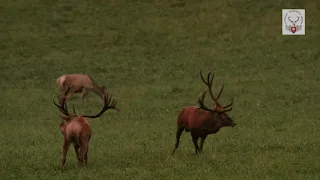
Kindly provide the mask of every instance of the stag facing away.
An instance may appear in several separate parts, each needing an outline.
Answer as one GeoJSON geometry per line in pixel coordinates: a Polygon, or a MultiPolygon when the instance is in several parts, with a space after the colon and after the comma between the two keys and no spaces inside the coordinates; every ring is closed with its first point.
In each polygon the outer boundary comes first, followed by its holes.
{"type": "MultiPolygon", "coordinates": [[[[62,133],[64,137],[63,150],[63,155],[61,163],[62,170],[66,161],[66,156],[69,148],[71,144],[73,144],[77,157],[80,166],[86,166],[87,164],[88,153],[89,143],[91,138],[92,130],[89,123],[87,118],[96,118],[100,117],[103,113],[109,109],[115,109],[119,111],[116,107],[117,101],[115,100],[111,100],[111,96],[104,94],[103,99],[104,105],[98,114],[94,115],[76,115],[74,105],[73,108],[73,114],[69,114],[66,101],[66,95],[61,99],[60,106],[53,100],[54,105],[56,106],[63,115],[60,115],[62,121],[60,124],[61,133],[62,133]]],[[[69,91],[68,89],[66,93],[69,91]]]]}
{"type": "Polygon", "coordinates": [[[208,87],[209,93],[214,104],[213,108],[209,108],[204,105],[204,99],[207,91],[204,91],[198,100],[199,106],[192,106],[184,107],[181,111],[178,117],[177,121],[177,125],[176,140],[175,147],[172,153],[174,154],[179,145],[179,141],[183,131],[190,132],[191,134],[192,140],[194,144],[196,154],[202,151],[205,139],[210,134],[214,134],[218,132],[220,128],[228,126],[234,127],[237,124],[229,117],[230,116],[226,113],[232,110],[233,99],[229,105],[225,106],[221,105],[218,101],[220,97],[224,87],[223,85],[217,97],[214,97],[212,90],[212,86],[214,75],[211,71],[207,77],[207,81],[203,76],[201,70],[200,72],[201,79],[204,83],[208,87]],[[200,146],[199,148],[198,141],[200,138],[200,146]]]}

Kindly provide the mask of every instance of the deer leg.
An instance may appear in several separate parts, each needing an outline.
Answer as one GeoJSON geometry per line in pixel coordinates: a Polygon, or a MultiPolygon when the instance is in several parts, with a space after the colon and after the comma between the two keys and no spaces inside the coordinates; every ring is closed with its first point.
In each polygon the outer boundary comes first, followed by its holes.
{"type": "Polygon", "coordinates": [[[198,141],[199,137],[198,134],[193,131],[191,131],[191,134],[195,149],[197,155],[199,151],[200,153],[200,150],[198,145],[198,141]]]}
{"type": "Polygon", "coordinates": [[[202,152],[203,147],[205,139],[206,139],[207,135],[203,135],[205,136],[201,136],[200,147],[200,152],[202,152]]]}
{"type": "Polygon", "coordinates": [[[62,100],[65,96],[65,90],[61,89],[59,92],[59,98],[58,96],[59,100],[59,104],[61,105],[62,100]]]}
{"type": "Polygon", "coordinates": [[[66,98],[67,101],[73,93],[74,93],[72,89],[71,88],[68,92],[68,88],[64,87],[61,89],[60,90],[59,96],[60,104],[61,104],[62,99],[65,98],[66,98]]]}
{"type": "Polygon", "coordinates": [[[63,169],[66,161],[66,156],[70,145],[70,141],[66,140],[64,141],[63,150],[63,157],[61,163],[61,169],[63,169]]]}
{"type": "Polygon", "coordinates": [[[70,100],[70,98],[74,93],[74,91],[70,91],[66,98],[66,102],[69,98],[70,100]]]}
{"type": "Polygon", "coordinates": [[[88,145],[86,151],[84,158],[84,165],[87,166],[88,154],[88,145]]]}
{"type": "Polygon", "coordinates": [[[176,142],[175,147],[172,153],[173,154],[174,154],[179,145],[180,138],[184,129],[184,127],[179,127],[178,125],[176,135],[176,142]]]}
{"type": "Polygon", "coordinates": [[[85,147],[87,147],[84,159],[85,159],[85,166],[87,166],[88,156],[89,142],[90,142],[91,136],[89,136],[88,139],[87,146],[85,147]]]}
{"type": "Polygon", "coordinates": [[[84,165],[84,147],[82,146],[80,146],[80,152],[79,161],[79,165],[83,167],[84,165]]]}
{"type": "Polygon", "coordinates": [[[85,101],[85,99],[88,103],[87,95],[88,93],[83,87],[81,95],[82,97],[82,109],[84,109],[85,101]]]}
{"type": "Polygon", "coordinates": [[[78,162],[80,162],[79,151],[80,146],[78,144],[74,144],[74,147],[76,154],[78,162]]]}
{"type": "Polygon", "coordinates": [[[82,166],[85,167],[85,156],[87,152],[88,148],[88,142],[84,140],[79,140],[81,141],[80,144],[81,142],[80,147],[80,161],[82,166]]]}
{"type": "Polygon", "coordinates": [[[88,93],[83,87],[82,91],[82,95],[83,103],[85,99],[88,100],[87,98],[86,98],[88,93]]]}

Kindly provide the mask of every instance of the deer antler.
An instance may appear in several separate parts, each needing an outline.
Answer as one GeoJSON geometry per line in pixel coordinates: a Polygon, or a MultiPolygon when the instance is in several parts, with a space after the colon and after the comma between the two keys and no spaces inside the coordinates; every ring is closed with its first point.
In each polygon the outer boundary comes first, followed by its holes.
{"type": "Polygon", "coordinates": [[[206,93],[206,91],[205,90],[201,97],[199,97],[198,102],[201,108],[208,111],[215,112],[213,111],[226,112],[233,110],[231,106],[233,105],[234,99],[232,99],[232,102],[226,106],[222,106],[218,101],[218,100],[220,97],[224,88],[224,86],[223,84],[218,95],[217,94],[217,98],[215,98],[212,92],[212,87],[213,81],[215,74],[216,73],[209,72],[207,76],[207,82],[204,78],[202,74],[202,71],[200,71],[200,75],[203,82],[207,85],[209,92],[210,95],[212,100],[216,105],[217,106],[213,109],[210,109],[205,106],[204,104],[204,100],[206,93]],[[211,74],[213,74],[211,78],[210,79],[211,74]],[[231,108],[227,109],[225,109],[229,107],[231,107],[231,108]]]}
{"type": "MultiPolygon", "coordinates": [[[[117,103],[116,99],[111,101],[111,96],[104,94],[103,98],[104,104],[103,108],[101,110],[98,114],[94,115],[82,115],[82,117],[93,118],[95,118],[100,117],[103,113],[109,109],[117,109],[115,110],[119,111],[121,110],[115,107],[115,106],[117,103]]],[[[61,98],[61,102],[59,106],[53,99],[54,106],[58,107],[59,111],[63,113],[66,116],[70,116],[70,112],[69,114],[66,101],[66,96],[65,96],[61,98]]],[[[77,116],[76,114],[74,104],[73,107],[73,113],[75,113],[71,116],[77,116]]],[[[65,95],[69,93],[70,88],[68,86],[67,92],[66,90],[65,95]]]]}
{"type": "Polygon", "coordinates": [[[290,15],[288,18],[288,20],[292,23],[294,22],[290,19],[290,15]]]}
{"type": "Polygon", "coordinates": [[[292,16],[289,16],[288,19],[294,26],[296,22],[299,21],[300,17],[297,16],[298,19],[295,21],[293,21],[289,18],[292,16]]]}
{"type": "Polygon", "coordinates": [[[70,116],[70,112],[69,114],[66,104],[67,103],[63,103],[63,105],[59,106],[61,105],[59,105],[53,100],[54,105],[57,107],[58,107],[59,111],[63,113],[64,115],[69,116],[70,116]]]}
{"type": "Polygon", "coordinates": [[[204,78],[202,74],[202,71],[200,71],[200,75],[202,80],[207,86],[209,90],[209,95],[210,93],[211,98],[213,101],[217,106],[221,106],[221,105],[218,101],[218,100],[220,97],[224,87],[224,85],[222,85],[221,89],[217,97],[218,98],[215,98],[212,92],[212,87],[213,81],[215,74],[216,73],[209,72],[207,76],[207,82],[204,78]],[[211,74],[213,74],[211,78],[210,79],[211,74]]]}
{"type": "Polygon", "coordinates": [[[206,93],[206,91],[204,91],[200,97],[199,96],[198,102],[200,106],[199,108],[201,109],[205,109],[204,110],[213,112],[215,111],[211,109],[206,107],[204,104],[204,100],[206,93]]]}
{"type": "MultiPolygon", "coordinates": [[[[63,113],[64,115],[69,116],[70,116],[70,112],[69,114],[66,103],[66,96],[69,92],[70,91],[70,87],[69,86],[65,93],[64,97],[59,97],[61,98],[60,105],[56,104],[57,103],[53,100],[54,105],[57,107],[58,107],[59,111],[63,113]]],[[[75,114],[75,109],[74,112],[75,114]]]]}
{"type": "Polygon", "coordinates": [[[111,96],[104,94],[103,98],[104,104],[103,108],[101,110],[98,114],[94,115],[82,115],[82,117],[92,118],[96,118],[101,116],[103,113],[109,109],[114,109],[118,111],[119,111],[121,110],[115,107],[117,103],[117,101],[113,99],[111,102],[111,96]]]}

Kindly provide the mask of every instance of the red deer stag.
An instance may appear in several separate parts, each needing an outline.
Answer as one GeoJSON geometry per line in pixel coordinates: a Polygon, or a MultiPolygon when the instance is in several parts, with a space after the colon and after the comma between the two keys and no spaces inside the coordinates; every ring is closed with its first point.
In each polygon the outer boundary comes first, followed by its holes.
{"type": "MultiPolygon", "coordinates": [[[[87,118],[96,118],[100,117],[103,113],[109,109],[116,109],[115,106],[118,102],[115,100],[111,101],[111,96],[105,95],[103,97],[104,102],[104,106],[98,114],[94,115],[76,115],[73,105],[73,114],[69,113],[67,108],[66,97],[62,98],[61,104],[59,106],[53,99],[53,102],[64,115],[60,115],[63,121],[60,124],[60,128],[62,133],[64,137],[63,152],[63,156],[61,164],[61,168],[63,169],[66,160],[66,156],[70,145],[73,144],[77,157],[78,161],[81,166],[87,166],[87,159],[88,147],[91,136],[92,131],[89,123],[87,118]],[[80,148],[80,153],[79,151],[80,148]]],[[[66,93],[70,90],[68,89],[66,93]]]]}
{"type": "Polygon", "coordinates": [[[58,87],[60,92],[59,95],[59,101],[61,104],[61,99],[65,94],[67,88],[70,88],[69,93],[67,96],[66,100],[67,100],[75,93],[81,93],[81,94],[83,101],[89,91],[93,92],[100,96],[102,99],[105,93],[106,94],[105,86],[101,86],[97,85],[89,75],[83,74],[66,74],[68,75],[63,75],[58,78],[57,77],[56,83],[58,87]]]}
{"type": "Polygon", "coordinates": [[[201,107],[193,106],[184,107],[181,111],[178,117],[177,122],[176,142],[175,147],[172,153],[173,155],[179,145],[179,141],[183,130],[191,133],[192,141],[193,141],[196,153],[197,154],[202,152],[204,142],[206,138],[209,134],[214,134],[218,132],[220,128],[228,126],[234,127],[237,124],[225,113],[232,110],[233,99],[230,104],[226,106],[222,106],[218,101],[223,90],[223,85],[217,97],[214,97],[212,91],[212,84],[214,76],[214,72],[210,79],[211,71],[207,77],[207,82],[204,78],[200,70],[200,74],[202,81],[208,86],[209,93],[215,105],[212,109],[209,108],[204,105],[204,100],[206,93],[206,91],[203,92],[202,96],[199,97],[198,102],[201,107]],[[198,142],[199,137],[201,138],[200,145],[199,149],[198,142]]]}

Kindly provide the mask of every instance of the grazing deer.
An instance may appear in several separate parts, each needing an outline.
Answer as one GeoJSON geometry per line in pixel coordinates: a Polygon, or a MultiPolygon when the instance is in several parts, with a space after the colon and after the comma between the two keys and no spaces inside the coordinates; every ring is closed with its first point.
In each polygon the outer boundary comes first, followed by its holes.
{"type": "MultiPolygon", "coordinates": [[[[88,148],[91,136],[92,131],[89,123],[87,118],[96,118],[100,117],[103,113],[109,109],[116,109],[115,106],[118,103],[115,100],[111,101],[111,97],[104,95],[103,98],[104,102],[104,106],[98,114],[94,115],[76,115],[75,110],[73,105],[73,114],[69,114],[67,107],[66,99],[64,96],[61,100],[61,104],[59,106],[53,99],[53,102],[64,115],[64,116],[60,115],[63,121],[60,124],[61,133],[62,133],[64,137],[63,152],[63,156],[61,164],[61,168],[63,169],[66,159],[66,157],[70,144],[73,144],[77,157],[78,161],[81,166],[87,166],[87,160],[88,148]],[[79,151],[80,148],[80,153],[79,151]]],[[[68,93],[69,89],[65,92],[68,93]]]]}
{"type": "Polygon", "coordinates": [[[102,99],[105,93],[106,94],[105,86],[101,86],[97,85],[89,75],[83,74],[66,74],[68,75],[63,75],[58,78],[57,77],[56,83],[58,87],[60,92],[59,95],[59,102],[61,103],[62,98],[65,94],[66,90],[70,87],[69,93],[66,98],[67,101],[74,93],[81,93],[82,99],[84,100],[89,91],[93,92],[100,96],[102,99]]]}
{"type": "Polygon", "coordinates": [[[204,105],[204,100],[206,93],[206,91],[203,92],[202,96],[199,97],[198,102],[201,107],[193,106],[184,107],[181,111],[178,117],[177,122],[176,142],[175,147],[172,153],[173,155],[179,145],[179,142],[181,135],[184,130],[191,133],[192,140],[195,148],[196,154],[202,152],[204,142],[206,138],[209,134],[214,134],[218,132],[220,128],[228,126],[234,127],[237,124],[225,113],[232,110],[233,99],[230,104],[226,106],[222,106],[218,101],[223,90],[223,85],[216,99],[213,95],[212,90],[212,84],[214,76],[214,73],[210,80],[211,71],[207,77],[207,81],[203,78],[201,70],[200,72],[201,78],[203,82],[207,85],[210,95],[215,105],[212,109],[209,108],[204,105]],[[200,147],[199,149],[198,142],[199,137],[201,139],[200,143],[200,147]]]}

